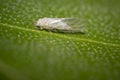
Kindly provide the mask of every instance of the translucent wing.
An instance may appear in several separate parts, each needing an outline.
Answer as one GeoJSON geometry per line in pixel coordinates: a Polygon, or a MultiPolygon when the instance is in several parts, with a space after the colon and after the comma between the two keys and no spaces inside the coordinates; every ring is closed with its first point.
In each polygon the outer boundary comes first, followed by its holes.
{"type": "Polygon", "coordinates": [[[84,21],[79,19],[80,18],[62,18],[61,20],[53,23],[53,25],[60,24],[58,23],[62,22],[66,24],[71,28],[69,29],[59,29],[56,31],[63,32],[70,32],[74,33],[79,32],[85,33],[86,31],[85,25],[84,21]]]}

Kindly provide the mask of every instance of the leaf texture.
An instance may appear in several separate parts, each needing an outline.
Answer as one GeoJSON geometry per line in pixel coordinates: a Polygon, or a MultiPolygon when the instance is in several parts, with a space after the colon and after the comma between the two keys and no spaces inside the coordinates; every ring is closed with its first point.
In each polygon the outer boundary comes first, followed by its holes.
{"type": "Polygon", "coordinates": [[[119,80],[120,72],[120,19],[119,0],[98,0],[100,1],[92,0],[73,0],[75,1],[69,0],[29,0],[0,0],[0,79],[3,80],[81,80],[119,80]],[[38,30],[35,26],[35,22],[39,19],[44,17],[58,17],[62,18],[69,17],[74,17],[86,20],[85,24],[88,31],[84,34],[72,34],[56,33],[38,30]]]}

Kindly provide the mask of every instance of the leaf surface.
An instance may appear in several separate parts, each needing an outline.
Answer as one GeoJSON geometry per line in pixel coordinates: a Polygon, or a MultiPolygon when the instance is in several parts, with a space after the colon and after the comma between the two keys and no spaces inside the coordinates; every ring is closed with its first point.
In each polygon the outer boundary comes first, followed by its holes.
{"type": "Polygon", "coordinates": [[[28,0],[0,0],[0,79],[3,80],[60,80],[98,80],[119,80],[120,72],[120,19],[119,0],[98,0],[100,1],[92,0],[73,0],[75,1],[69,0],[28,0]],[[35,23],[38,19],[45,17],[51,17],[55,18],[56,17],[65,18],[74,17],[86,20],[85,24],[87,31],[85,34],[71,34],[55,33],[44,31],[39,30],[35,27],[35,23]]]}

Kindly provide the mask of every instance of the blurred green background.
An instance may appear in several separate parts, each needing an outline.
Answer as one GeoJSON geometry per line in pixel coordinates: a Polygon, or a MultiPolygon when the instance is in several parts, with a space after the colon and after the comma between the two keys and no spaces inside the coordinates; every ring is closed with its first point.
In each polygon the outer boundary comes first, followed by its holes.
{"type": "Polygon", "coordinates": [[[120,72],[120,0],[0,0],[0,80],[119,80],[120,72]],[[87,31],[85,34],[69,34],[55,33],[44,31],[39,30],[35,27],[35,23],[38,19],[43,17],[64,18],[74,17],[84,19],[87,31]]]}

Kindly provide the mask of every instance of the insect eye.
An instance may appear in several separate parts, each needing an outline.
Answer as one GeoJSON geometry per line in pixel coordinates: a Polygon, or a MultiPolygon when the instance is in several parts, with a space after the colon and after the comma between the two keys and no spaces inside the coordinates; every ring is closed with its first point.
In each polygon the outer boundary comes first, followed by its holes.
{"type": "Polygon", "coordinates": [[[44,27],[40,25],[38,26],[37,26],[40,30],[44,29],[42,28],[44,27]]]}

